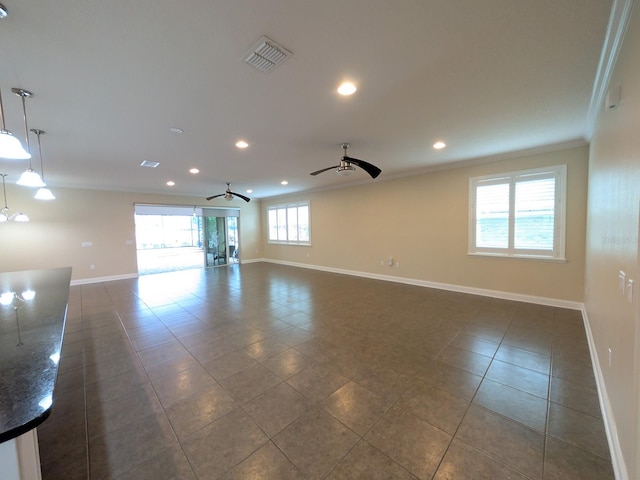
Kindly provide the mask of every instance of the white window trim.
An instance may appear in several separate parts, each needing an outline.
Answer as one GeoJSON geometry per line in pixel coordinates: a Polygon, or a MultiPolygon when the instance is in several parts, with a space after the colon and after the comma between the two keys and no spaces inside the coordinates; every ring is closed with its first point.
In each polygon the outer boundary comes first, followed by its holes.
{"type": "MultiPolygon", "coordinates": [[[[299,202],[295,202],[268,206],[266,214],[267,224],[267,243],[272,244],[288,245],[311,246],[311,210],[310,201],[301,201],[299,202]],[[308,209],[308,221],[309,241],[280,240],[274,240],[270,238],[269,212],[272,210],[285,209],[296,207],[300,207],[305,205],[308,209]]],[[[288,233],[288,224],[286,230],[288,233]]]]}
{"type": "Polygon", "coordinates": [[[478,256],[501,257],[539,260],[557,262],[566,262],[565,254],[566,240],[566,210],[567,168],[565,164],[542,168],[490,175],[469,178],[469,233],[468,254],[478,256]],[[534,176],[555,176],[555,208],[554,247],[551,252],[519,251],[513,247],[513,231],[514,219],[513,210],[515,198],[513,185],[520,179],[534,176]],[[476,247],[476,188],[481,185],[488,185],[492,183],[504,183],[509,182],[510,187],[509,236],[509,247],[504,249],[494,248],[476,247]]]}

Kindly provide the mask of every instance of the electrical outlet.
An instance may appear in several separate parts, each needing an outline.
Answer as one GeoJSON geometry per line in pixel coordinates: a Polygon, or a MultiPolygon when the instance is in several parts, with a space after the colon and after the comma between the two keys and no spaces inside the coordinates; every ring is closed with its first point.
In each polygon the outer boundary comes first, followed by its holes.
{"type": "Polygon", "coordinates": [[[388,264],[389,266],[393,266],[394,265],[394,261],[393,257],[389,257],[388,260],[388,264]]]}
{"type": "Polygon", "coordinates": [[[380,266],[383,267],[384,266],[384,262],[382,259],[380,262],[380,266]]]}
{"type": "Polygon", "coordinates": [[[396,261],[395,263],[395,267],[398,268],[400,267],[400,262],[396,261]]]}
{"type": "Polygon", "coordinates": [[[89,270],[95,270],[95,266],[94,264],[90,264],[89,268],[91,269],[89,270]]]}

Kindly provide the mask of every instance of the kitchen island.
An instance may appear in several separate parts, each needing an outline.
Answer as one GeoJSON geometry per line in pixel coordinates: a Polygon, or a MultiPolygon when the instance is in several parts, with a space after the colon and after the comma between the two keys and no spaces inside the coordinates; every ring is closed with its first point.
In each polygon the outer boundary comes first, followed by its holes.
{"type": "Polygon", "coordinates": [[[41,479],[36,429],[49,415],[52,407],[66,317],[71,272],[71,268],[58,268],[53,269],[0,273],[0,462],[3,472],[3,480],[34,480],[41,479]]]}

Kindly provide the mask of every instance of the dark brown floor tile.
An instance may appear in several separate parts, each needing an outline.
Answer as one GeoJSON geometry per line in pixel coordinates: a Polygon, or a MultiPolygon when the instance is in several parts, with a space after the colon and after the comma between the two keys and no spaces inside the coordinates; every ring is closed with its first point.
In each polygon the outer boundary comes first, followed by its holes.
{"type": "Polygon", "coordinates": [[[397,407],[392,407],[370,431],[365,437],[366,441],[401,465],[414,475],[421,479],[430,479],[435,472],[451,440],[451,436],[413,415],[397,407]]]}
{"type": "Polygon", "coordinates": [[[326,398],[341,387],[348,382],[348,379],[330,369],[318,364],[313,364],[287,380],[287,383],[314,402],[319,402],[326,398]]]}
{"type": "Polygon", "coordinates": [[[163,406],[166,408],[190,396],[206,387],[216,383],[212,376],[201,366],[197,366],[183,371],[177,374],[169,376],[163,376],[158,380],[152,382],[153,387],[157,394],[163,406]]]}
{"type": "Polygon", "coordinates": [[[102,436],[91,439],[89,443],[90,473],[92,479],[103,479],[116,477],[153,457],[169,446],[176,446],[176,441],[169,423],[164,415],[147,415],[119,429],[102,436]]]}
{"type": "Polygon", "coordinates": [[[397,401],[395,405],[408,411],[453,436],[469,405],[469,401],[455,396],[441,389],[421,383],[412,388],[408,391],[397,401]]]}
{"type": "Polygon", "coordinates": [[[237,373],[251,366],[256,364],[256,360],[241,350],[237,350],[219,357],[203,364],[204,368],[217,380],[221,380],[237,373]]]}
{"type": "Polygon", "coordinates": [[[461,333],[453,339],[450,345],[482,355],[489,357],[493,357],[495,354],[499,346],[499,342],[492,341],[487,339],[480,338],[479,336],[470,335],[463,333],[461,333]]]}
{"type": "Polygon", "coordinates": [[[165,378],[174,376],[188,369],[197,368],[201,366],[189,352],[186,351],[181,354],[151,365],[146,367],[145,369],[150,380],[154,382],[158,382],[165,378]]]}
{"type": "Polygon", "coordinates": [[[595,378],[592,365],[590,362],[586,362],[582,363],[557,361],[554,359],[552,370],[552,376],[590,387],[596,388],[595,378]]]}
{"type": "Polygon", "coordinates": [[[614,480],[615,478],[611,463],[598,456],[589,453],[549,436],[547,440],[543,480],[614,480]]]}
{"type": "Polygon", "coordinates": [[[442,389],[450,393],[455,396],[470,400],[474,395],[482,379],[482,377],[444,363],[436,360],[429,364],[428,369],[419,378],[426,383],[442,389]]]}
{"type": "Polygon", "coordinates": [[[151,414],[158,414],[162,413],[162,408],[150,384],[145,384],[140,387],[115,398],[106,401],[94,402],[86,411],[87,420],[88,434],[90,439],[107,434],[139,419],[140,417],[151,414]]]}
{"type": "Polygon", "coordinates": [[[353,377],[353,381],[364,387],[370,391],[382,397],[391,402],[396,400],[410,388],[418,382],[418,381],[406,375],[402,375],[389,368],[379,367],[369,367],[353,377]]]}
{"type": "Polygon", "coordinates": [[[198,431],[182,442],[182,446],[199,480],[208,480],[216,479],[233,468],[268,441],[267,437],[249,417],[241,409],[237,409],[210,424],[206,427],[198,431]]]}
{"type": "Polygon", "coordinates": [[[181,448],[176,446],[172,448],[167,448],[156,455],[141,463],[116,478],[116,480],[196,480],[194,473],[184,453],[181,448]]]}
{"type": "Polygon", "coordinates": [[[271,441],[270,441],[257,450],[227,474],[222,477],[222,480],[245,480],[249,479],[272,480],[305,480],[306,477],[301,474],[298,470],[271,441]]]}
{"type": "Polygon", "coordinates": [[[485,373],[491,362],[491,357],[484,356],[476,353],[449,345],[441,352],[437,359],[442,362],[455,367],[460,368],[476,375],[483,376],[485,373]]]}
{"type": "Polygon", "coordinates": [[[238,403],[244,404],[281,382],[282,380],[261,364],[255,364],[243,370],[222,380],[219,382],[238,403]]]}
{"type": "Polygon", "coordinates": [[[548,435],[549,435],[587,451],[602,458],[609,460],[610,456],[603,420],[569,408],[551,402],[549,408],[548,435]]]}
{"type": "Polygon", "coordinates": [[[498,350],[494,359],[539,372],[548,375],[550,370],[550,358],[549,356],[505,345],[502,345],[498,350]]]}
{"type": "Polygon", "coordinates": [[[276,338],[268,338],[267,339],[256,342],[244,348],[244,352],[256,360],[263,361],[288,349],[290,347],[276,338]]]}
{"type": "Polygon", "coordinates": [[[550,400],[553,402],[598,418],[602,418],[602,412],[600,406],[598,393],[596,388],[575,383],[556,377],[552,377],[550,400]]]}
{"type": "Polygon", "coordinates": [[[357,434],[363,436],[375,423],[391,405],[383,398],[374,394],[368,390],[354,382],[350,381],[320,403],[321,408],[339,420],[357,434]]]}
{"type": "Polygon", "coordinates": [[[353,479],[384,480],[392,479],[397,480],[416,480],[417,478],[389,457],[365,441],[360,441],[326,478],[328,480],[349,480],[353,479]]]}
{"type": "Polygon", "coordinates": [[[281,383],[270,389],[243,406],[244,411],[271,437],[274,436],[298,418],[308,411],[311,407],[311,403],[309,400],[286,383],[281,383]]]}
{"type": "Polygon", "coordinates": [[[496,382],[488,379],[484,379],[473,401],[475,403],[511,419],[519,422],[539,432],[544,434],[545,430],[547,410],[547,400],[496,382]]]}
{"type": "Polygon", "coordinates": [[[456,435],[457,439],[483,452],[500,463],[505,464],[519,472],[532,478],[540,478],[542,474],[544,443],[544,435],[516,422],[478,406],[472,405],[465,416],[456,435]]]}
{"type": "Polygon", "coordinates": [[[160,363],[169,359],[184,355],[187,351],[183,345],[175,338],[160,345],[158,345],[139,351],[138,356],[145,367],[148,367],[156,363],[160,363]]]}
{"type": "Polygon", "coordinates": [[[308,366],[310,366],[312,362],[308,357],[292,348],[286,350],[263,361],[261,363],[270,370],[274,372],[279,378],[285,380],[298,373],[308,366]]]}
{"type": "Polygon", "coordinates": [[[238,408],[238,404],[226,393],[222,387],[215,383],[203,387],[203,389],[166,408],[166,414],[175,432],[179,439],[183,439],[217,419],[238,408]]]}
{"type": "Polygon", "coordinates": [[[322,479],[358,441],[359,437],[353,433],[338,421],[328,414],[320,409],[314,408],[294,422],[272,439],[278,447],[308,479],[322,479]]]}
{"type": "Polygon", "coordinates": [[[458,440],[454,439],[445,456],[433,480],[460,480],[464,479],[483,480],[528,480],[528,478],[505,465],[491,458],[480,451],[458,440]]]}
{"type": "Polygon", "coordinates": [[[537,396],[546,399],[548,398],[549,384],[550,376],[545,374],[504,362],[498,360],[494,360],[486,374],[486,377],[497,382],[537,396]]]}

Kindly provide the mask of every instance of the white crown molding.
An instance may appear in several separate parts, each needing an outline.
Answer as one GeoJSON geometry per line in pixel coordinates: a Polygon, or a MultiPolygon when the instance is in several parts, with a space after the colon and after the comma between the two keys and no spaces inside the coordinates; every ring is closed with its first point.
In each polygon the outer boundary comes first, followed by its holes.
{"type": "Polygon", "coordinates": [[[612,6],[604,42],[595,79],[590,103],[586,121],[585,136],[588,141],[590,141],[594,131],[600,109],[602,108],[604,99],[610,80],[623,40],[629,20],[634,2],[634,0],[613,0],[612,6]]]}

